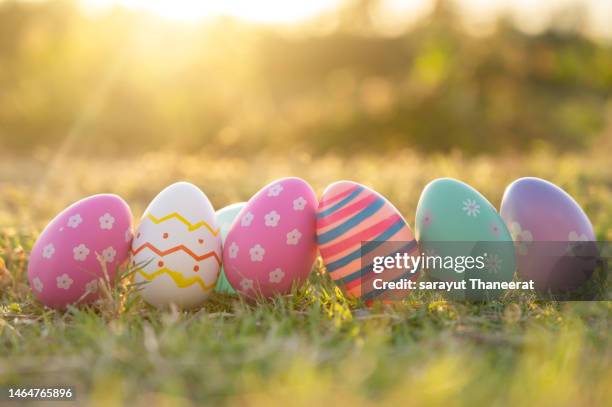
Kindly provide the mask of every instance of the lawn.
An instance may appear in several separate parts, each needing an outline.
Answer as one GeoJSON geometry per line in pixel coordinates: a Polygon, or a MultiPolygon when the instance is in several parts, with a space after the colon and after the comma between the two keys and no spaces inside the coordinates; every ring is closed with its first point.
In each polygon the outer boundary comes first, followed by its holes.
{"type": "Polygon", "coordinates": [[[612,240],[612,171],[607,148],[566,155],[544,151],[476,158],[459,155],[422,155],[405,150],[389,156],[315,157],[301,153],[278,156],[259,154],[244,158],[153,153],[136,157],[93,158],[37,152],[30,157],[0,156],[0,385],[72,385],[80,402],[103,406],[122,404],[180,406],[211,404],[262,406],[279,405],[541,405],[548,406],[607,405],[612,397],[612,346],[609,340],[612,302],[544,302],[528,296],[484,304],[455,303],[435,294],[422,294],[399,303],[368,308],[344,298],[331,282],[318,260],[307,284],[290,295],[252,304],[235,297],[216,295],[196,312],[158,311],[141,302],[126,278],[98,307],[60,312],[44,309],[32,299],[26,278],[28,253],[40,231],[52,217],[70,203],[90,194],[113,191],[128,201],[137,220],[150,200],[165,186],[180,179],[193,182],[204,190],[216,208],[247,199],[268,181],[291,174],[308,180],[319,194],[327,184],[339,179],[350,179],[369,185],[390,199],[413,226],[414,213],[421,189],[432,179],[443,176],[456,177],[476,187],[498,208],[505,185],[518,177],[532,175],[548,179],[572,194],[588,213],[600,241],[612,240]]]}

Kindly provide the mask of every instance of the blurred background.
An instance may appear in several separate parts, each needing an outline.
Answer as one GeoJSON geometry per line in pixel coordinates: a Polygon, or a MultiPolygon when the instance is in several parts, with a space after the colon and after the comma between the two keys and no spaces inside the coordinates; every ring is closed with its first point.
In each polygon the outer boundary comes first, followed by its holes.
{"type": "Polygon", "coordinates": [[[59,211],[83,197],[104,192],[119,194],[130,205],[136,221],[153,198],[168,184],[184,179],[201,187],[216,208],[248,199],[268,182],[289,175],[305,178],[319,195],[329,183],[346,178],[368,185],[387,197],[413,226],[416,206],[423,187],[436,177],[455,177],[475,187],[498,208],[507,184],[522,176],[538,176],[554,182],[572,195],[588,214],[599,240],[612,241],[612,0],[61,0],[0,0],[0,384],[75,384],[79,397],[90,394],[91,406],[137,405],[149,407],[221,404],[242,406],[331,405],[445,406],[504,405],[579,406],[608,405],[612,395],[611,302],[541,303],[528,298],[509,304],[450,304],[438,297],[410,300],[400,309],[352,310],[329,291],[318,272],[300,294],[256,305],[216,302],[196,314],[156,313],[138,306],[116,311],[51,313],[34,304],[26,280],[28,254],[41,230],[59,211]]]}
{"type": "Polygon", "coordinates": [[[38,1],[0,0],[0,142],[4,151],[26,154],[43,154],[61,147],[85,153],[139,153],[167,148],[190,153],[202,151],[236,155],[257,151],[349,154],[362,151],[388,152],[403,148],[443,151],[457,149],[470,153],[529,150],[544,144],[559,150],[586,148],[597,142],[612,125],[612,1],[413,0],[322,0],[291,2],[279,0],[210,2],[194,0],[81,0],[38,1]]]}
{"type": "Polygon", "coordinates": [[[180,179],[197,183],[218,207],[248,198],[266,183],[285,175],[303,176],[320,193],[327,184],[345,177],[367,184],[390,198],[411,223],[421,188],[435,177],[452,176],[470,183],[497,205],[507,184],[518,177],[532,175],[549,179],[573,194],[592,219],[601,238],[612,238],[612,214],[605,204],[612,200],[612,50],[612,3],[608,0],[412,0],[315,0],[292,2],[277,0],[228,0],[217,2],[190,0],[0,0],[0,226],[33,227],[34,234],[62,208],[86,195],[104,192],[118,193],[130,203],[137,217],[160,189],[180,179]]]}

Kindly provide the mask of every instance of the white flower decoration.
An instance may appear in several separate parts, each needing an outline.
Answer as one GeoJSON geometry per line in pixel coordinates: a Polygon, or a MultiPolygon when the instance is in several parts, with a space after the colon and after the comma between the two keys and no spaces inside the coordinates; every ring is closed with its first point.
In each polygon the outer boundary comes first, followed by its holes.
{"type": "Polygon", "coordinates": [[[76,214],[72,216],[71,216],[68,221],[67,224],[68,227],[73,228],[73,229],[78,227],[83,221],[82,216],[81,218],[80,214],[76,214]]]}
{"type": "Polygon", "coordinates": [[[500,257],[496,254],[490,254],[492,255],[488,255],[486,260],[485,261],[485,268],[491,273],[496,274],[501,271],[502,263],[502,261],[500,257]]]}
{"type": "Polygon", "coordinates": [[[71,286],[73,282],[73,280],[65,273],[56,278],[57,287],[61,289],[68,290],[71,286]]]}
{"type": "Polygon", "coordinates": [[[237,257],[239,249],[238,245],[234,242],[233,241],[229,248],[229,257],[233,259],[237,257]]]}
{"type": "Polygon", "coordinates": [[[241,222],[241,226],[246,227],[250,226],[254,218],[254,215],[250,212],[248,212],[242,217],[241,222]]]}
{"type": "Polygon", "coordinates": [[[588,236],[587,238],[586,234],[580,234],[580,236],[577,232],[573,231],[571,232],[570,232],[568,236],[568,240],[571,242],[587,242],[588,240],[588,236]]]}
{"type": "Polygon", "coordinates": [[[49,243],[51,244],[47,244],[43,249],[42,256],[47,259],[49,259],[53,256],[55,252],[55,248],[53,244],[49,243]]]}
{"type": "Polygon", "coordinates": [[[73,248],[74,260],[81,261],[85,261],[90,251],[84,244],[81,244],[73,248]]]}
{"type": "Polygon", "coordinates": [[[532,233],[528,230],[524,230],[518,222],[512,222],[510,225],[510,232],[512,236],[515,243],[517,250],[520,255],[526,255],[528,252],[528,244],[532,242],[533,238],[532,233]]]}
{"type": "Polygon", "coordinates": [[[100,228],[104,230],[108,230],[112,229],[115,218],[111,215],[109,213],[105,213],[102,217],[99,218],[100,228]]]}
{"type": "Polygon", "coordinates": [[[126,243],[130,241],[131,240],[133,236],[132,234],[132,230],[128,228],[125,232],[125,241],[126,243]]]}
{"type": "Polygon", "coordinates": [[[42,292],[43,288],[43,284],[39,277],[37,277],[33,279],[33,285],[34,289],[40,293],[42,292]]]}
{"type": "Polygon", "coordinates": [[[251,261],[255,262],[259,262],[263,261],[264,253],[265,255],[265,249],[259,244],[257,244],[254,246],[249,250],[250,254],[251,261]]]}
{"type": "Polygon", "coordinates": [[[576,250],[579,250],[582,244],[589,241],[589,239],[586,234],[579,234],[575,231],[571,231],[568,235],[568,243],[567,250],[569,251],[570,255],[574,256],[577,254],[576,250]]]}
{"type": "Polygon", "coordinates": [[[291,232],[287,233],[286,237],[287,237],[286,243],[289,245],[297,245],[302,235],[300,231],[297,229],[293,229],[291,232]]]}
{"type": "Polygon", "coordinates": [[[249,279],[243,278],[240,283],[241,289],[244,291],[252,290],[253,288],[253,280],[249,279]]]}
{"type": "Polygon", "coordinates": [[[279,195],[283,190],[283,186],[280,184],[276,184],[274,185],[268,189],[268,191],[267,195],[270,197],[274,196],[275,197],[279,195]]]}
{"type": "Polygon", "coordinates": [[[463,205],[464,205],[462,209],[468,216],[471,216],[475,217],[479,214],[480,210],[480,206],[475,200],[471,199],[465,199],[467,200],[463,201],[463,205]]]}
{"type": "Polygon", "coordinates": [[[94,279],[87,283],[85,287],[86,293],[96,293],[98,289],[98,281],[94,279]]]}
{"type": "Polygon", "coordinates": [[[102,256],[103,260],[107,263],[110,263],[114,261],[116,254],[116,250],[111,246],[108,247],[102,251],[102,256]]]}
{"type": "Polygon", "coordinates": [[[269,281],[272,283],[280,283],[285,275],[285,273],[280,268],[276,268],[276,269],[270,272],[269,275],[269,281]]]}
{"type": "Polygon", "coordinates": [[[293,209],[297,211],[302,211],[305,207],[307,203],[306,199],[301,196],[300,196],[293,201],[293,209]]]}
{"type": "Polygon", "coordinates": [[[274,210],[264,216],[265,221],[265,225],[269,227],[275,227],[277,226],[280,219],[280,214],[279,214],[274,210]]]}

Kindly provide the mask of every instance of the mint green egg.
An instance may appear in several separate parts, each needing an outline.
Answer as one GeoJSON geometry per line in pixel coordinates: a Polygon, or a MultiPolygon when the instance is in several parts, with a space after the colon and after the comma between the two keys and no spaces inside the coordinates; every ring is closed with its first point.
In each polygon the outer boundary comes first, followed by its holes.
{"type": "Polygon", "coordinates": [[[415,230],[423,255],[430,258],[426,273],[431,281],[464,282],[466,289],[454,289],[449,293],[451,298],[458,299],[480,300],[496,298],[506,290],[500,289],[482,289],[477,287],[484,287],[480,282],[509,282],[513,280],[515,269],[515,253],[512,238],[502,219],[492,204],[474,188],[460,181],[449,178],[441,178],[430,182],[424,189],[419,200],[416,213],[415,230]],[[466,261],[470,264],[457,265],[466,261]],[[441,265],[439,257],[444,260],[441,265]]]}
{"type": "MultiPolygon", "coordinates": [[[[217,223],[219,227],[223,245],[227,235],[235,219],[241,210],[246,206],[246,201],[229,205],[216,211],[215,215],[217,223]]],[[[229,283],[225,275],[223,267],[222,266],[215,289],[215,291],[222,293],[235,294],[235,291],[229,283]]]]}

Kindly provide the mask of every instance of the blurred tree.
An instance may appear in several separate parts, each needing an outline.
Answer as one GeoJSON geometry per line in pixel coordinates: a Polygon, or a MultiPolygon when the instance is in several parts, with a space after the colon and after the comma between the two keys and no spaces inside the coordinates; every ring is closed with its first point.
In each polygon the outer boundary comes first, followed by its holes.
{"type": "Polygon", "coordinates": [[[168,148],[190,151],[201,149],[238,153],[262,150],[284,151],[287,145],[316,152],[384,151],[407,147],[429,150],[461,149],[467,152],[523,150],[544,142],[559,150],[589,146],[610,122],[609,110],[612,86],[612,46],[608,43],[597,43],[581,34],[584,23],[579,11],[560,15],[546,32],[532,36],[519,31],[502,15],[493,33],[476,37],[467,33],[453,2],[438,1],[429,16],[394,37],[379,32],[374,18],[380,1],[362,0],[345,3],[335,13],[321,17],[321,21],[332,19],[334,29],[323,34],[253,25],[226,18],[195,24],[181,24],[117,7],[98,15],[85,15],[74,1],[23,2],[11,0],[0,2],[0,141],[5,150],[23,151],[56,147],[71,136],[74,148],[92,152],[129,152],[168,148]]]}

